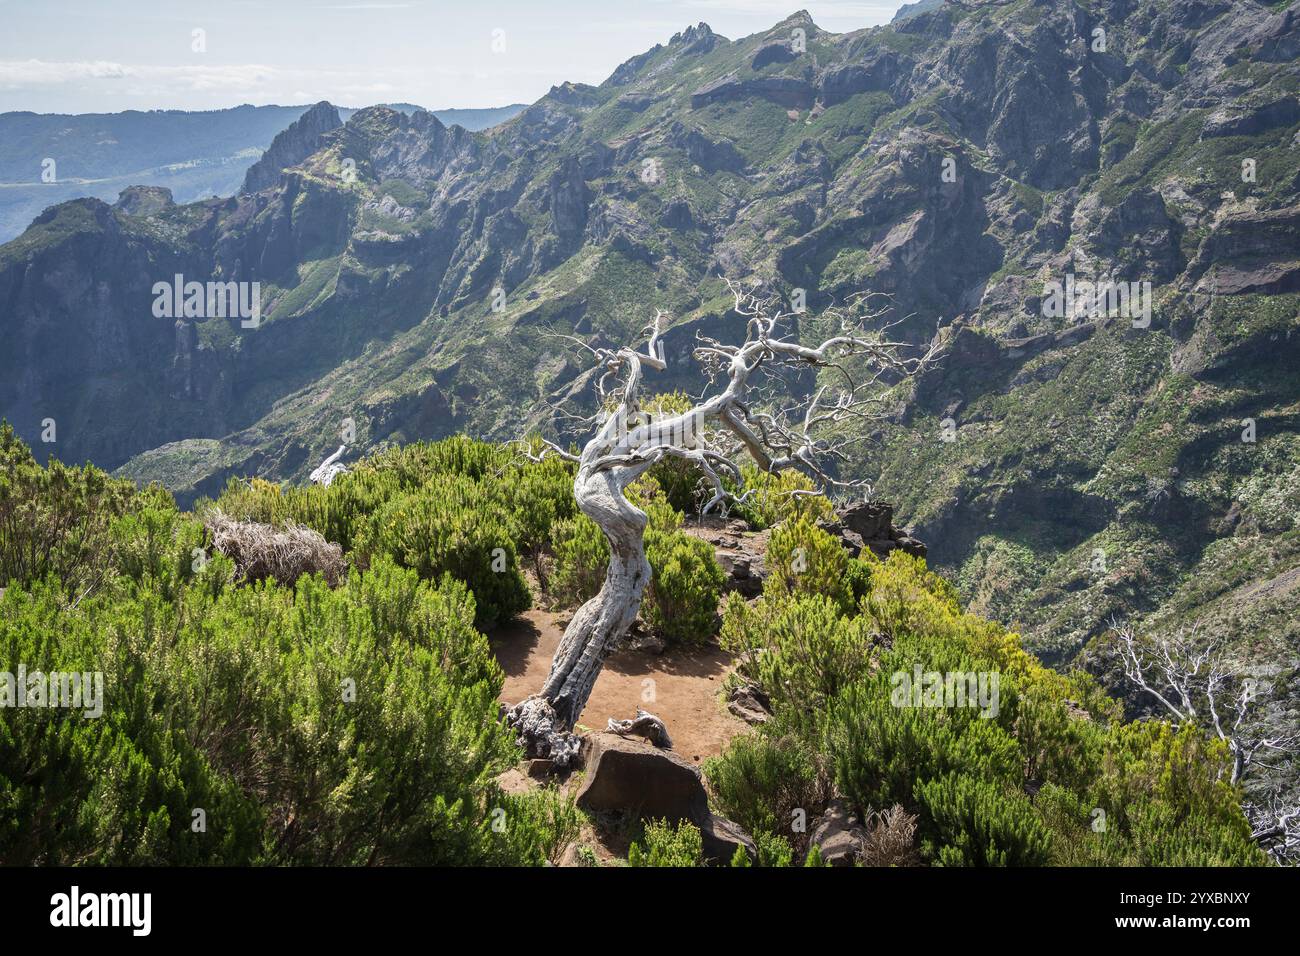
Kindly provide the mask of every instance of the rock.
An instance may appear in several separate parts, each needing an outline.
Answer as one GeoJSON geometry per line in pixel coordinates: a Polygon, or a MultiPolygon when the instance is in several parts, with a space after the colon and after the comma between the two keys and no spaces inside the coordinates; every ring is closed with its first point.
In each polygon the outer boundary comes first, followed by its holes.
{"type": "Polygon", "coordinates": [[[684,150],[691,162],[710,172],[722,170],[737,173],[743,173],[748,165],[746,159],[732,143],[723,139],[713,139],[706,135],[703,130],[696,128],[688,128],[680,123],[673,123],[665,142],[684,150]]]}
{"type": "Polygon", "coordinates": [[[667,647],[667,643],[665,639],[655,633],[643,632],[632,636],[627,645],[629,650],[658,655],[663,654],[667,647]]]}
{"type": "Polygon", "coordinates": [[[586,776],[575,800],[581,809],[596,811],[631,811],[646,819],[663,819],[672,822],[688,821],[700,828],[705,858],[712,862],[725,864],[730,862],[738,846],[742,846],[753,861],[758,854],[752,837],[736,824],[711,813],[699,771],[674,753],[634,740],[607,733],[596,733],[583,738],[582,755],[586,776]]]}
{"type": "Polygon", "coordinates": [[[638,92],[630,92],[620,95],[616,102],[617,106],[639,113],[643,111],[653,104],[655,98],[646,93],[638,92]]]}
{"type": "Polygon", "coordinates": [[[737,519],[726,520],[710,515],[687,523],[682,530],[709,543],[715,550],[715,557],[725,574],[723,587],[726,592],[736,591],[746,598],[757,597],[761,592],[766,573],[764,561],[768,537],[768,532],[749,532],[745,523],[737,519]]]}
{"type": "Polygon", "coordinates": [[[773,41],[761,45],[752,56],[750,67],[755,71],[759,71],[769,64],[789,62],[797,56],[790,43],[783,41],[773,41]]]}
{"type": "Polygon", "coordinates": [[[770,698],[756,685],[742,685],[733,689],[728,700],[728,710],[734,715],[752,725],[764,723],[771,718],[770,698]]]}
{"type": "Polygon", "coordinates": [[[870,550],[878,557],[885,558],[893,550],[901,550],[918,557],[925,557],[928,549],[922,542],[894,526],[892,522],[893,512],[892,505],[879,501],[856,503],[840,511],[834,520],[822,520],[820,527],[839,538],[843,546],[856,558],[865,550],[870,550]]]}
{"type": "Polygon", "coordinates": [[[1254,109],[1244,110],[1226,107],[1215,111],[1207,118],[1200,139],[1229,136],[1254,136],[1274,128],[1294,125],[1300,118],[1300,100],[1288,96],[1254,109]]]}
{"type": "Polygon", "coordinates": [[[169,188],[155,186],[131,186],[121,191],[113,208],[130,216],[144,216],[153,215],[163,211],[174,205],[173,194],[169,188]]]}
{"type": "Polygon", "coordinates": [[[320,102],[308,109],[293,124],[277,135],[261,158],[246,173],[242,193],[253,193],[275,185],[284,169],[297,165],[321,148],[322,136],[343,125],[337,109],[327,102],[320,102]]]}
{"type": "Polygon", "coordinates": [[[890,537],[893,514],[892,505],[884,502],[873,501],[871,502],[860,502],[847,507],[838,516],[841,524],[847,529],[856,533],[865,540],[875,540],[890,537]]]}
{"type": "Polygon", "coordinates": [[[555,766],[553,760],[542,758],[539,758],[528,761],[527,766],[527,773],[529,777],[536,778],[542,778],[553,772],[555,766]]]}
{"type": "Polygon", "coordinates": [[[757,861],[757,847],[752,837],[737,824],[720,816],[710,814],[703,820],[698,822],[702,840],[704,857],[711,862],[722,865],[730,864],[738,847],[743,847],[752,862],[757,861]]]}
{"type": "Polygon", "coordinates": [[[656,748],[644,742],[607,733],[593,733],[582,739],[582,755],[585,777],[576,797],[577,806],[587,810],[631,810],[647,818],[675,821],[690,820],[699,824],[709,817],[706,793],[698,770],[681,757],[670,751],[656,748]]]}
{"type": "Polygon", "coordinates": [[[818,847],[824,860],[834,866],[852,866],[865,846],[867,833],[865,828],[843,800],[833,800],[823,815],[816,820],[809,843],[818,847]]]}

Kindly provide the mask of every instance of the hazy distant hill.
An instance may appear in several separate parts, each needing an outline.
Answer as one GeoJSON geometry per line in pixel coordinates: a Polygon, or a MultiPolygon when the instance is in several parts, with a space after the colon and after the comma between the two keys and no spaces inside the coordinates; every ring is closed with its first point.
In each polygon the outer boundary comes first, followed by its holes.
{"type": "MultiPolygon", "coordinates": [[[[113,201],[124,188],[134,185],[162,186],[170,189],[178,203],[234,193],[242,183],[247,169],[258,159],[276,135],[298,119],[308,106],[243,106],[218,111],[129,111],[111,114],[62,115],[15,112],[0,114],[0,243],[18,236],[46,207],[75,198],[92,197],[113,201]],[[41,181],[47,158],[54,160],[55,183],[41,181]]],[[[478,131],[513,117],[524,108],[522,104],[488,109],[453,109],[434,112],[443,122],[478,131]]],[[[409,114],[421,108],[410,104],[394,104],[394,108],[409,114]]],[[[341,118],[348,119],[356,109],[340,109],[341,118]]]]}

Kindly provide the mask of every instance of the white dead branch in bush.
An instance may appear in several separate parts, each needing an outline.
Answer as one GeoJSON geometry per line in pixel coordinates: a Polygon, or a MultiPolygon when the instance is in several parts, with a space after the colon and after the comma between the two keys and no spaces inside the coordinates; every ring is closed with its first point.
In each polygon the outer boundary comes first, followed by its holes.
{"type": "MultiPolygon", "coordinates": [[[[1265,756],[1294,757],[1300,745],[1300,732],[1268,733],[1248,718],[1255,710],[1259,699],[1254,681],[1237,673],[1227,660],[1224,640],[1199,641],[1194,634],[1179,634],[1148,643],[1141,642],[1130,624],[1115,624],[1117,652],[1127,681],[1157,701],[1177,725],[1190,723],[1212,732],[1227,745],[1232,761],[1230,781],[1235,784],[1254,771],[1256,777],[1276,773],[1277,768],[1265,761],[1265,756]]],[[[1284,799],[1276,792],[1264,803],[1248,802],[1242,806],[1251,822],[1254,838],[1281,863],[1300,856],[1300,802],[1284,799]]]]}
{"type": "MultiPolygon", "coordinates": [[[[877,420],[886,375],[898,378],[914,373],[929,356],[908,360],[899,357],[902,344],[864,326],[886,311],[869,312],[854,321],[836,312],[825,317],[838,323],[838,332],[814,346],[804,345],[781,328],[794,322],[793,314],[777,312],[770,301],[732,287],[736,312],[748,319],[745,342],[733,346],[698,335],[694,356],[721,391],[685,412],[647,422],[639,402],[644,369],[662,370],[667,366],[660,341],[665,325],[662,311],[653,320],[646,350],[593,348],[566,335],[591,354],[600,373],[594,386],[601,411],[593,420],[597,431],[576,457],[548,441],[542,454],[555,453],[579,465],[573,489],[579,508],[601,528],[610,545],[610,561],[602,590],[578,610],[566,629],[543,688],[511,709],[508,716],[530,754],[568,765],[579,745],[571,732],[588,699],[606,655],[635,621],[651,571],[642,545],[647,516],[625,498],[625,488],[656,463],[670,456],[693,463],[710,485],[713,493],[702,509],[707,512],[730,498],[723,475],[740,487],[739,456],[746,451],[762,470],[774,473],[791,467],[807,474],[820,488],[860,487],[860,483],[839,481],[830,472],[869,429],[858,426],[856,436],[827,436],[832,427],[877,420]],[[759,409],[759,379],[772,382],[788,371],[836,369],[840,385],[822,385],[804,407],[773,411],[759,409]],[[863,381],[855,381],[845,361],[865,370],[863,381]]],[[[654,715],[641,712],[630,724],[653,739],[667,740],[667,730],[654,715]]]]}
{"type": "Polygon", "coordinates": [[[309,480],[313,483],[328,487],[337,475],[348,472],[348,468],[338,460],[346,453],[347,445],[340,445],[336,452],[327,458],[315,469],[309,474],[309,480]]]}
{"type": "Polygon", "coordinates": [[[233,561],[239,573],[248,580],[259,580],[270,577],[284,585],[292,585],[302,574],[319,571],[331,585],[337,584],[344,574],[346,566],[340,546],[327,540],[315,530],[299,525],[289,525],[282,529],[256,522],[234,520],[217,508],[207,514],[204,522],[212,537],[214,547],[233,561]]]}

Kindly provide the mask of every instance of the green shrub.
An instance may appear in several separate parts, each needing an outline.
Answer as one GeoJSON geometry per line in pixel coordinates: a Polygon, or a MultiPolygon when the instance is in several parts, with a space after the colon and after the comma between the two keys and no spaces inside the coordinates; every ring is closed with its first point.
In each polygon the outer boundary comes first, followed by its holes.
{"type": "MultiPolygon", "coordinates": [[[[502,675],[473,621],[473,597],[455,581],[434,588],[411,572],[380,559],[336,590],[310,575],[291,590],[269,584],[223,588],[215,596],[193,588],[173,603],[147,587],[90,597],[69,611],[51,588],[9,589],[0,601],[0,656],[33,669],[103,673],[105,710],[98,720],[64,709],[0,709],[0,858],[17,864],[306,863],[471,863],[501,859],[502,849],[491,828],[491,780],[515,758],[514,744],[496,718],[502,675]],[[204,810],[205,832],[194,831],[195,809],[204,810]]],[[[550,846],[539,838],[513,844],[531,863],[550,846]]]]}
{"type": "Polygon", "coordinates": [[[431,581],[449,575],[467,584],[474,594],[477,607],[476,624],[486,630],[528,607],[531,599],[518,565],[508,520],[502,509],[475,481],[457,476],[444,476],[423,485],[419,490],[393,499],[379,509],[358,536],[355,553],[362,564],[384,555],[431,581]]]}
{"type": "Polygon", "coordinates": [[[768,573],[764,586],[764,594],[778,599],[785,595],[815,595],[830,599],[842,614],[848,614],[856,611],[855,586],[862,589],[857,572],[851,576],[849,569],[855,563],[837,539],[816,525],[807,517],[798,517],[775,528],[771,532],[764,562],[768,573]]]}
{"type": "Polygon", "coordinates": [[[801,847],[807,838],[807,824],[823,811],[829,797],[829,787],[808,747],[792,735],[771,736],[765,729],[761,732],[736,736],[720,756],[705,761],[705,771],[717,811],[752,834],[765,833],[790,840],[801,847]],[[805,824],[802,833],[796,826],[797,822],[805,824]]]}
{"type": "Polygon", "coordinates": [[[1047,863],[1050,840],[1030,801],[1022,792],[1003,789],[995,782],[965,774],[952,774],[936,780],[919,782],[916,786],[918,800],[924,808],[931,836],[923,838],[922,851],[936,863],[945,866],[1039,866],[1047,863]]]}
{"type": "Polygon", "coordinates": [[[645,536],[646,553],[652,569],[652,580],[644,595],[641,613],[651,629],[670,642],[686,644],[701,644],[714,634],[720,595],[725,576],[714,555],[714,548],[705,541],[680,531],[667,532],[648,530],[645,536]]]}
{"type": "Polygon", "coordinates": [[[156,488],[140,494],[131,482],[112,479],[103,471],[92,466],[73,468],[54,460],[43,468],[7,422],[0,423],[0,587],[29,584],[52,576],[63,584],[66,593],[77,595],[99,583],[108,569],[109,527],[113,519],[147,505],[170,503],[170,496],[156,488]]]}
{"type": "Polygon", "coordinates": [[[488,798],[491,836],[486,837],[490,856],[484,863],[500,865],[533,865],[558,864],[565,848],[578,836],[580,829],[580,815],[572,795],[566,796],[551,787],[519,794],[496,793],[488,798]]]}
{"type": "Polygon", "coordinates": [[[596,595],[602,586],[608,569],[609,555],[608,543],[599,527],[583,513],[575,517],[557,520],[551,528],[554,568],[549,581],[552,595],[566,606],[573,607],[583,603],[596,595]]]}
{"type": "Polygon", "coordinates": [[[734,593],[725,602],[720,640],[723,648],[745,659],[740,668],[743,675],[761,686],[771,698],[772,705],[793,727],[812,734],[828,712],[829,701],[867,670],[872,656],[872,632],[865,619],[845,617],[836,602],[824,596],[800,594],[785,598],[765,596],[751,606],[734,593]]]}
{"type": "Polygon", "coordinates": [[[755,530],[762,530],[786,521],[806,518],[813,523],[832,514],[834,509],[829,500],[820,495],[803,494],[815,488],[809,477],[795,470],[786,470],[775,474],[762,471],[750,462],[741,465],[742,487],[739,491],[744,498],[732,506],[733,513],[742,518],[755,530]]]}
{"type": "Polygon", "coordinates": [[[635,867],[698,867],[704,865],[701,833],[695,825],[687,821],[672,825],[665,821],[651,821],[646,824],[643,838],[629,847],[628,864],[635,867]]]}

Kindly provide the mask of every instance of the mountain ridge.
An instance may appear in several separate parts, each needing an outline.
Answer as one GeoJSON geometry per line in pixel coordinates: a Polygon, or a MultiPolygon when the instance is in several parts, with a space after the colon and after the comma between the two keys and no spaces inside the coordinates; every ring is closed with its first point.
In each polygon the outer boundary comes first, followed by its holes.
{"type": "Polygon", "coordinates": [[[1072,658],[1117,615],[1140,614],[1167,628],[1249,615],[1287,655],[1296,656],[1295,591],[1197,599],[1226,565],[1263,563],[1267,580],[1284,580],[1299,563],[1293,487],[1300,472],[1296,314],[1299,286],[1296,94],[1300,5],[1214,0],[1017,0],[991,8],[921,10],[888,26],[830,35],[802,12],[754,36],[731,41],[699,23],[620,65],[601,86],[561,83],[510,121],[480,134],[447,127],[431,115],[368,107],[320,135],[318,148],[250,194],[133,214],[87,199],[54,209],[0,253],[0,298],[15,359],[0,368],[0,409],[38,449],[41,418],[59,421],[58,451],[166,483],[185,499],[215,494],[232,474],[302,480],[352,419],[359,450],[462,431],[504,439],[549,421],[551,406],[581,392],[591,373],[550,331],[609,345],[633,340],[656,307],[673,314],[663,388],[699,386],[687,357],[694,333],[737,334],[724,278],[762,283],[789,303],[803,289],[813,327],[821,311],[864,291],[890,295],[898,332],[920,348],[936,340],[943,361],[892,396],[897,412],[856,468],[876,482],[983,613],[1020,623],[1037,652],[1058,663],[1072,658]],[[265,321],[250,333],[231,321],[152,318],[150,285],[175,274],[261,285],[265,321]],[[1151,324],[1136,329],[1127,316],[1048,315],[1045,288],[1071,278],[1151,283],[1151,324]],[[1260,426],[1253,446],[1234,440],[1248,416],[1260,426]],[[67,345],[94,338],[96,355],[67,345]]]}

